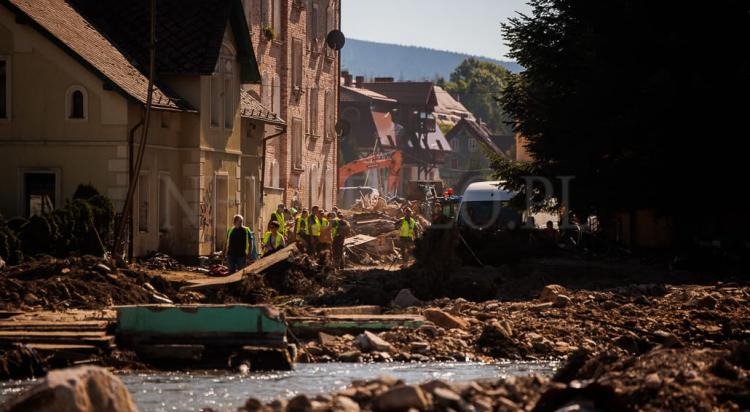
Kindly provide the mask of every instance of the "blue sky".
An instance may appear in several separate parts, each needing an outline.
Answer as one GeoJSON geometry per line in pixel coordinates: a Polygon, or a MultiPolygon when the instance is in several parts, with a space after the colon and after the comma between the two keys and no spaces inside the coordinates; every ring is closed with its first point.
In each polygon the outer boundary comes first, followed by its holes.
{"type": "Polygon", "coordinates": [[[342,30],[347,37],[378,42],[420,46],[484,56],[505,60],[508,49],[501,36],[500,23],[519,12],[527,13],[529,9],[524,0],[347,0],[342,0],[342,30]]]}

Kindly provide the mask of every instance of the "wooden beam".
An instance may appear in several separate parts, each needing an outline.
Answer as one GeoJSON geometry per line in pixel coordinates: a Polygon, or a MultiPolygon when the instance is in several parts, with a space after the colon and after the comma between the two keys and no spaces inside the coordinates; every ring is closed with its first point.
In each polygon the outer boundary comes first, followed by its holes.
{"type": "Polygon", "coordinates": [[[261,258],[243,269],[228,276],[219,278],[201,279],[189,282],[193,283],[182,287],[181,290],[198,290],[208,288],[212,288],[225,286],[240,282],[246,274],[260,273],[271,267],[288,259],[297,249],[296,245],[293,243],[283,249],[266,257],[261,258]]]}

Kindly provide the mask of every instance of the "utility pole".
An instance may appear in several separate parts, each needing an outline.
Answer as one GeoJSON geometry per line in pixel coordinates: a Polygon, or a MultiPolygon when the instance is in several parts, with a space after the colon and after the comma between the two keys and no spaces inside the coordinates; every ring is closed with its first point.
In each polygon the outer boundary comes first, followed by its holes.
{"type": "MultiPolygon", "coordinates": [[[[147,140],[150,122],[155,73],[156,4],[156,0],[150,0],[150,27],[149,50],[149,69],[147,95],[143,125],[136,162],[133,171],[124,205],[118,222],[115,229],[115,234],[114,241],[111,253],[114,258],[121,258],[121,249],[119,244],[123,236],[127,217],[130,213],[132,206],[133,198],[142,166],[147,140]]],[[[132,230],[132,222],[130,222],[130,230],[132,230]]],[[[131,163],[133,159],[129,159],[131,163]]]]}

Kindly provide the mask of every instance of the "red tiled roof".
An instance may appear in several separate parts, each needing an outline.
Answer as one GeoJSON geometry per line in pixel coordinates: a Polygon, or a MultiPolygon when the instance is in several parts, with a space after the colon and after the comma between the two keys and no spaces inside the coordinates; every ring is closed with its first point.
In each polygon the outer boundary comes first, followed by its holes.
{"type": "MultiPolygon", "coordinates": [[[[2,2],[18,15],[28,18],[38,30],[62,46],[98,75],[109,80],[125,94],[142,103],[146,104],[148,79],[106,38],[64,0],[6,0],[2,2]]],[[[155,108],[184,110],[190,108],[186,103],[160,87],[155,86],[153,96],[153,104],[155,108]]]]}

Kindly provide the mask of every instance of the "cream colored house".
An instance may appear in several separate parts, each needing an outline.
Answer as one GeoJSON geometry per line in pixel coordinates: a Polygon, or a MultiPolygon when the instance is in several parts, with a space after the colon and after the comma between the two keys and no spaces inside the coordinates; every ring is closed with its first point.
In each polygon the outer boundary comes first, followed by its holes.
{"type": "Polygon", "coordinates": [[[159,0],[157,20],[157,80],[144,164],[138,176],[129,168],[130,160],[137,151],[143,123],[147,93],[147,69],[148,1],[102,2],[87,0],[9,0],[0,2],[0,213],[6,216],[27,215],[66,203],[79,183],[90,183],[113,200],[118,210],[122,209],[130,179],[139,179],[132,212],[132,241],[134,256],[158,250],[178,255],[206,254],[222,248],[233,215],[240,212],[257,232],[262,226],[263,138],[286,130],[285,122],[258,102],[243,86],[261,81],[241,0],[159,0]]]}

